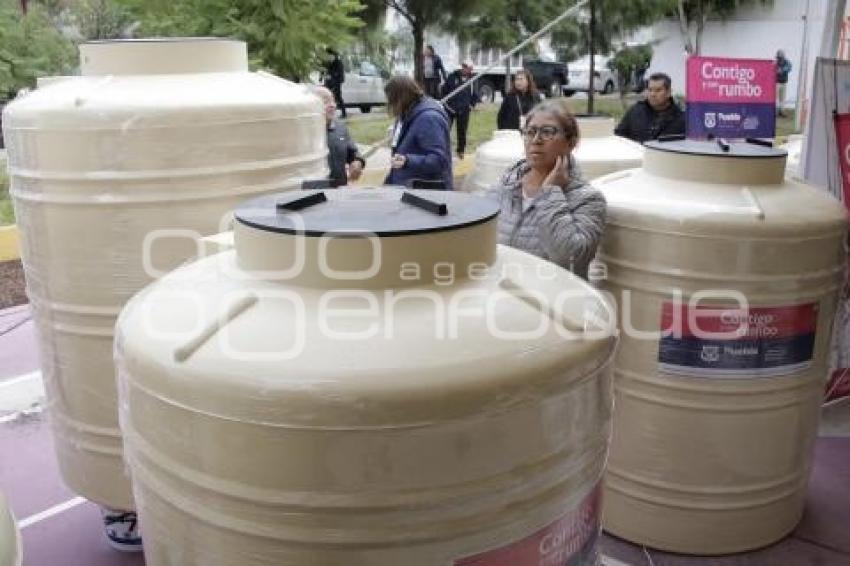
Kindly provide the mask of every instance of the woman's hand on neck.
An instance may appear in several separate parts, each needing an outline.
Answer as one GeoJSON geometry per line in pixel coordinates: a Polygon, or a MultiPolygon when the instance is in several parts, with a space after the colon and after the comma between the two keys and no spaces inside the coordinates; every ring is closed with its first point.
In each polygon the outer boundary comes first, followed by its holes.
{"type": "Polygon", "coordinates": [[[524,176],[522,180],[522,189],[525,196],[530,198],[536,196],[544,186],[552,186],[565,187],[569,181],[569,156],[559,156],[554,164],[551,168],[539,169],[531,168],[524,176]]]}

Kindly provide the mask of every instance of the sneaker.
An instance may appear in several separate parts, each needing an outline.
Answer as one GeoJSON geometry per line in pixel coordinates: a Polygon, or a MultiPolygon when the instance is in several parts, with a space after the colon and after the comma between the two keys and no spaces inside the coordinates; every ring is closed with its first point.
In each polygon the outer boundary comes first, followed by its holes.
{"type": "Polygon", "coordinates": [[[136,513],[129,511],[119,511],[106,508],[101,509],[105,531],[109,545],[116,550],[124,552],[141,552],[143,549],[141,536],[136,513]]]}

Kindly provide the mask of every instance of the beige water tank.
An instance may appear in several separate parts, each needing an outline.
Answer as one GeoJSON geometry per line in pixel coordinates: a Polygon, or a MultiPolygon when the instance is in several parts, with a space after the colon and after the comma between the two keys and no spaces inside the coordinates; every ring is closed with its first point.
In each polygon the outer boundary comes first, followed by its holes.
{"type": "MultiPolygon", "coordinates": [[[[640,166],[644,149],[640,144],[613,134],[615,125],[613,118],[598,116],[585,116],[577,115],[577,120],[580,133],[580,141],[573,154],[586,179],[592,179],[610,173],[640,166]]],[[[523,138],[517,130],[496,130],[491,139],[480,146],[476,151],[474,168],[464,184],[464,191],[485,191],[497,184],[507,169],[525,156],[523,138]]]]}
{"type": "Polygon", "coordinates": [[[300,86],[273,77],[248,72],[245,43],[228,39],[122,41],[84,44],[80,47],[82,76],[53,82],[6,106],[3,119],[13,200],[22,238],[22,251],[28,291],[40,337],[41,357],[57,454],[65,482],[75,491],[100,504],[121,509],[132,507],[130,488],[124,470],[118,424],[112,347],[114,322],[125,301],[148,282],[194,254],[196,236],[219,232],[223,216],[246,196],[298,187],[301,177],[316,177],[326,173],[324,120],[320,103],[300,86]]]}
{"type": "Polygon", "coordinates": [[[595,180],[608,201],[608,227],[598,256],[608,271],[605,289],[613,294],[619,306],[622,331],[615,372],[615,417],[611,453],[606,474],[604,529],[640,545],[689,554],[724,554],[758,548],[779,540],[797,525],[803,509],[827,368],[830,334],[843,268],[847,215],[842,205],[823,190],[784,178],[786,153],[782,150],[743,143],[722,146],[709,142],[685,141],[647,144],[643,167],[595,180]]]}
{"type": "Polygon", "coordinates": [[[803,180],[802,175],[801,160],[803,147],[806,141],[805,136],[800,134],[793,134],[788,136],[786,143],[781,148],[787,151],[788,155],[786,167],[786,175],[793,179],[799,180],[803,180]]]}
{"type": "Polygon", "coordinates": [[[0,492],[0,566],[21,566],[22,562],[22,557],[21,550],[22,548],[20,535],[13,515],[4,496],[0,492]]]}
{"type": "Polygon", "coordinates": [[[462,193],[355,188],[258,199],[236,210],[235,248],[183,266],[138,294],[121,313],[116,341],[122,428],[144,534],[147,565],[353,565],[390,566],[595,563],[600,484],[610,430],[610,368],[615,342],[602,296],[571,273],[523,252],[497,246],[497,204],[462,193]]]}
{"type": "Polygon", "coordinates": [[[495,130],[492,138],[478,147],[475,153],[473,170],[466,178],[463,187],[465,191],[485,191],[495,186],[508,168],[524,157],[524,146],[521,134],[516,130],[495,130]]]}

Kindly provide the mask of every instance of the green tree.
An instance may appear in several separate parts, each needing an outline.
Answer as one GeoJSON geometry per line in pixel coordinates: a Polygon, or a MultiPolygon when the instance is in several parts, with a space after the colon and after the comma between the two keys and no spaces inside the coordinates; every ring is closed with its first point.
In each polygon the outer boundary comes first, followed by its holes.
{"type": "MultiPolygon", "coordinates": [[[[575,0],[541,0],[531,3],[524,0],[488,0],[485,6],[470,20],[462,22],[458,27],[457,32],[463,39],[477,43],[485,47],[510,49],[542,28],[569,8],[575,4],[575,0]]],[[[573,29],[575,16],[562,22],[551,31],[553,32],[573,29]]]]}
{"type": "Polygon", "coordinates": [[[621,103],[624,111],[626,107],[625,94],[628,88],[633,85],[633,80],[649,67],[653,53],[652,45],[645,44],[633,46],[625,46],[618,50],[615,54],[608,62],[608,66],[617,73],[618,87],[621,103]]]}
{"type": "Polygon", "coordinates": [[[616,49],[617,42],[630,32],[644,26],[649,25],[665,17],[673,7],[676,0],[590,0],[578,17],[564,22],[553,30],[552,45],[564,59],[569,60],[588,54],[592,50],[596,53],[610,53],[616,49]],[[594,27],[590,30],[591,8],[594,12],[594,27]]]}
{"type": "Polygon", "coordinates": [[[427,28],[438,27],[445,29],[452,29],[455,23],[475,14],[479,14],[482,8],[487,7],[489,0],[384,0],[386,6],[394,10],[404,18],[410,27],[413,36],[414,60],[414,75],[417,81],[422,81],[422,59],[421,54],[424,47],[424,33],[427,28]]]}
{"type": "Polygon", "coordinates": [[[131,29],[135,19],[128,9],[112,0],[78,0],[71,9],[71,22],[76,28],[81,38],[85,40],[94,40],[117,39],[126,36],[131,29]]]}
{"type": "Polygon", "coordinates": [[[327,47],[344,45],[352,41],[355,33],[363,24],[357,16],[364,7],[356,0],[121,0],[141,22],[137,33],[139,37],[161,36],[204,36],[235,37],[246,41],[253,64],[267,69],[281,76],[297,80],[306,76],[321,64],[327,47]]]}
{"type": "Polygon", "coordinates": [[[338,46],[352,41],[354,31],[363,25],[355,16],[363,7],[355,0],[276,0],[270,4],[265,0],[241,0],[245,5],[240,12],[235,34],[246,40],[253,53],[269,68],[277,73],[294,78],[304,77],[312,71],[325,55],[324,49],[328,46],[338,46]]]}
{"type": "Polygon", "coordinates": [[[362,0],[364,7],[357,15],[364,24],[358,31],[357,38],[351,49],[351,55],[357,59],[366,59],[372,62],[385,73],[392,74],[395,67],[397,55],[407,44],[411,45],[405,51],[412,51],[412,39],[408,33],[391,33],[385,30],[386,14],[387,10],[384,0],[362,0]]]}
{"type": "Polygon", "coordinates": [[[674,6],[675,0],[589,0],[579,17],[568,21],[553,30],[552,44],[565,59],[569,60],[581,55],[590,54],[588,102],[588,112],[594,112],[595,89],[594,83],[595,54],[600,53],[608,54],[615,50],[616,43],[629,32],[662,19],[674,6]]]}
{"type": "MultiPolygon", "coordinates": [[[[63,16],[68,10],[69,7],[73,4],[74,0],[37,0],[37,3],[45,8],[51,19],[55,24],[61,20],[63,16]]],[[[30,1],[28,5],[33,4],[30,1]]]]}
{"type": "Polygon", "coordinates": [[[18,0],[0,0],[0,100],[12,98],[21,88],[34,88],[37,77],[49,75],[68,74],[77,66],[77,54],[73,44],[59,33],[52,24],[46,9],[38,4],[29,4],[26,17],[23,14],[18,0]]]}
{"type": "Polygon", "coordinates": [[[224,0],[116,0],[132,14],[138,25],[135,31],[135,37],[227,37],[233,35],[234,24],[232,20],[239,15],[238,9],[231,6],[231,2],[224,0]]]}
{"type": "Polygon", "coordinates": [[[772,5],[773,0],[676,0],[675,5],[670,11],[670,15],[677,17],[686,52],[690,55],[700,55],[702,48],[702,38],[705,26],[709,19],[715,18],[724,21],[730,17],[741,7],[748,4],[772,5]]]}
{"type": "MultiPolygon", "coordinates": [[[[551,44],[560,60],[569,61],[581,55],[612,51],[616,40],[630,31],[658,20],[672,9],[676,0],[589,0],[576,17],[566,19],[554,28],[550,34],[551,44]]],[[[534,3],[523,0],[489,0],[480,14],[457,26],[456,31],[461,39],[478,43],[484,47],[511,48],[543,27],[570,6],[561,0],[540,0],[534,3]]],[[[588,102],[588,111],[593,112],[593,91],[590,90],[588,102]]],[[[591,56],[591,65],[595,62],[591,56]]],[[[591,77],[594,70],[591,66],[591,77]]]]}

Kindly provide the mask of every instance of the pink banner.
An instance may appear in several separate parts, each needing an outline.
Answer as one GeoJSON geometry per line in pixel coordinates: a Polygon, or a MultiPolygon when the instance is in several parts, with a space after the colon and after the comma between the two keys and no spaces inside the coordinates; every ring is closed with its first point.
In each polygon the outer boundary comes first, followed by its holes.
{"type": "MultiPolygon", "coordinates": [[[[839,305],[834,326],[834,334],[832,344],[832,358],[831,363],[833,370],[827,388],[825,402],[832,402],[850,397],[850,254],[847,258],[846,280],[842,299],[839,305]]],[[[850,114],[834,114],[834,123],[838,158],[840,169],[844,204],[850,209],[850,114]]]]}
{"type": "Polygon", "coordinates": [[[773,60],[744,59],[692,56],[687,60],[687,102],[744,103],[765,103],[776,104],[776,77],[775,64],[773,60]]]}

